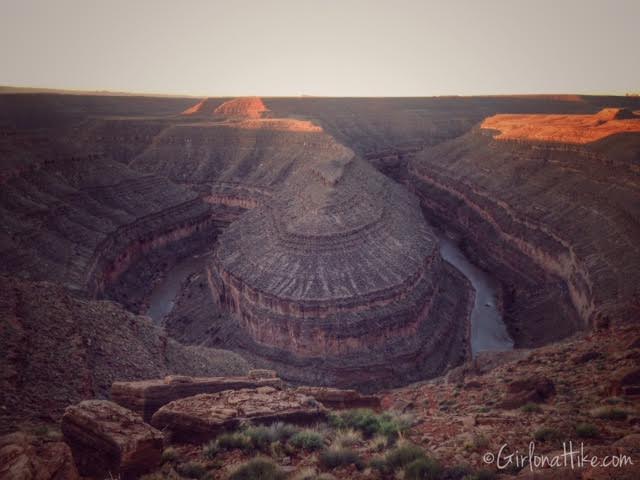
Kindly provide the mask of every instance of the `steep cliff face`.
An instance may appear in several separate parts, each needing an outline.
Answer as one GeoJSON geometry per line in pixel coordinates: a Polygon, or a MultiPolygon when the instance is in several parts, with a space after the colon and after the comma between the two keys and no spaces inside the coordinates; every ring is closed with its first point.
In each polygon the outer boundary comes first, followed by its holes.
{"type": "MultiPolygon", "coordinates": [[[[425,210],[445,227],[465,233],[467,251],[477,263],[495,273],[506,287],[507,319],[519,345],[535,345],[589,326],[606,317],[620,321],[631,321],[637,310],[639,277],[635,267],[640,261],[638,218],[640,218],[638,176],[632,161],[624,158],[620,161],[601,151],[597,142],[581,148],[536,142],[512,142],[491,139],[491,133],[475,130],[467,135],[425,151],[416,157],[409,166],[409,182],[421,196],[425,210]]],[[[640,140],[637,136],[633,147],[638,151],[640,140]]]]}

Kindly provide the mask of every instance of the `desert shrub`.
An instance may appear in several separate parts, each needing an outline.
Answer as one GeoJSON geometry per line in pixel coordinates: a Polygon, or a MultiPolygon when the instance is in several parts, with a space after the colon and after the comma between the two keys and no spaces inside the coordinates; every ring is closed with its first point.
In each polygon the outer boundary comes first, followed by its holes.
{"type": "Polygon", "coordinates": [[[419,447],[410,443],[403,443],[387,453],[385,457],[385,461],[388,469],[393,470],[405,467],[405,466],[414,461],[419,459],[426,458],[424,451],[419,447]]]}
{"type": "Polygon", "coordinates": [[[556,430],[550,427],[542,427],[534,432],[534,437],[536,441],[544,442],[549,441],[556,440],[560,438],[560,433],[556,430]]]}
{"type": "Polygon", "coordinates": [[[542,409],[538,404],[532,402],[528,402],[530,403],[527,403],[521,407],[521,410],[526,413],[539,413],[543,410],[542,409]]]}
{"type": "Polygon", "coordinates": [[[384,458],[379,456],[372,458],[369,462],[369,467],[374,470],[376,470],[382,473],[386,473],[389,469],[387,464],[384,458]]]}
{"type": "Polygon", "coordinates": [[[205,476],[207,472],[205,468],[201,463],[197,462],[189,462],[182,464],[178,465],[177,472],[182,476],[188,478],[196,479],[200,479],[205,476]]]}
{"type": "Polygon", "coordinates": [[[211,441],[203,447],[203,455],[206,459],[211,460],[213,460],[217,455],[221,449],[216,441],[211,441]]]}
{"type": "Polygon", "coordinates": [[[332,444],[338,447],[350,447],[362,442],[362,434],[358,431],[350,428],[345,430],[339,431],[337,432],[332,444]]]}
{"type": "Polygon", "coordinates": [[[370,440],[369,445],[369,449],[376,452],[380,452],[384,450],[389,444],[388,437],[378,434],[370,440]]]}
{"type": "Polygon", "coordinates": [[[307,429],[298,432],[291,437],[289,441],[294,447],[303,449],[308,450],[318,450],[324,447],[324,439],[323,435],[316,431],[307,429]]]}
{"type": "Polygon", "coordinates": [[[274,462],[269,459],[261,457],[257,457],[239,466],[229,477],[230,480],[284,480],[286,476],[277,466],[274,462]]]}
{"type": "Polygon", "coordinates": [[[592,413],[592,415],[597,418],[611,420],[625,420],[628,415],[626,411],[616,407],[602,407],[595,409],[592,413]]]}
{"type": "Polygon", "coordinates": [[[370,409],[362,409],[349,410],[338,414],[330,415],[330,424],[335,428],[343,430],[346,429],[354,429],[360,431],[366,438],[370,438],[376,434],[381,434],[391,438],[395,438],[401,433],[407,430],[411,424],[411,417],[407,415],[401,415],[389,412],[379,415],[370,409]]]}
{"type": "Polygon", "coordinates": [[[231,433],[226,433],[219,435],[216,441],[217,447],[221,450],[228,450],[239,449],[247,451],[251,451],[254,447],[252,441],[248,436],[243,433],[237,432],[231,433]]]}
{"type": "Polygon", "coordinates": [[[579,423],[575,428],[577,436],[581,438],[594,438],[598,436],[599,432],[598,428],[594,425],[590,423],[579,423]]]}
{"type": "Polygon", "coordinates": [[[337,448],[333,447],[324,450],[320,453],[319,460],[323,468],[332,469],[339,467],[354,464],[358,469],[362,469],[364,465],[358,454],[353,450],[349,448],[337,448]]]}
{"type": "Polygon", "coordinates": [[[422,458],[418,458],[405,466],[403,479],[407,480],[439,480],[442,469],[436,461],[430,458],[424,457],[422,458]]]}
{"type": "Polygon", "coordinates": [[[280,422],[267,426],[262,425],[258,426],[250,426],[245,428],[243,432],[250,440],[254,448],[267,453],[275,442],[285,441],[298,432],[298,428],[293,425],[280,422]]]}
{"type": "Polygon", "coordinates": [[[330,421],[333,426],[340,429],[351,428],[361,431],[366,437],[370,437],[377,433],[379,428],[379,417],[370,409],[352,409],[331,417],[330,421]]]}
{"type": "Polygon", "coordinates": [[[162,451],[161,458],[161,462],[164,463],[171,463],[175,462],[178,458],[178,452],[172,447],[168,447],[162,451]]]}

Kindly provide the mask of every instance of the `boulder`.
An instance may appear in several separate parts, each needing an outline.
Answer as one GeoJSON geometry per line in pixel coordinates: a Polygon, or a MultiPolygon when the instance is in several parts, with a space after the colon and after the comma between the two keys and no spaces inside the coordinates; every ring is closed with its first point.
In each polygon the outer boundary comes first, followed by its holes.
{"type": "Polygon", "coordinates": [[[545,401],[550,397],[555,394],[555,385],[548,377],[534,377],[514,381],[508,385],[508,392],[505,398],[497,405],[499,408],[510,409],[518,408],[529,402],[541,403],[545,401]]]}
{"type": "Polygon", "coordinates": [[[116,403],[140,414],[146,422],[150,421],[154,413],[162,406],[174,400],[204,393],[215,393],[220,391],[247,388],[256,388],[262,386],[269,386],[280,388],[282,383],[280,379],[275,376],[275,372],[268,370],[255,370],[251,371],[264,373],[254,373],[247,377],[207,377],[169,376],[162,379],[127,382],[113,382],[111,389],[111,399],[116,403]]]}
{"type": "Polygon", "coordinates": [[[172,441],[199,443],[213,438],[224,431],[236,428],[240,423],[248,421],[255,423],[268,424],[279,421],[304,425],[310,424],[325,419],[327,412],[326,408],[310,396],[291,390],[281,390],[266,386],[253,389],[230,390],[211,394],[202,394],[173,401],[159,409],[152,417],[152,425],[168,433],[172,441]]]}
{"type": "Polygon", "coordinates": [[[82,475],[102,478],[119,477],[123,480],[137,478],[142,474],[149,472],[159,465],[163,444],[163,434],[143,421],[139,415],[112,402],[104,400],[88,400],[67,408],[62,420],[62,429],[64,436],[72,451],[77,468],[82,475]]]}
{"type": "Polygon", "coordinates": [[[0,437],[0,480],[76,480],[80,478],[72,457],[71,451],[65,442],[43,439],[19,432],[15,432],[0,437]]]}
{"type": "Polygon", "coordinates": [[[364,408],[369,408],[378,409],[381,405],[381,401],[379,397],[374,395],[363,395],[355,390],[348,390],[325,387],[316,387],[304,386],[296,389],[297,392],[310,396],[314,398],[328,408],[335,409],[364,408]]]}

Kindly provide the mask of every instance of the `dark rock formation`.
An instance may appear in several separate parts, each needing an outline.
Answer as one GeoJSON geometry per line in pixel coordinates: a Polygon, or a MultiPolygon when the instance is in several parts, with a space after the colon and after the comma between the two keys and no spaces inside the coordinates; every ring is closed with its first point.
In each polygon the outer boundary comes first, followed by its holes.
{"type": "Polygon", "coordinates": [[[171,441],[179,441],[189,443],[206,441],[227,430],[235,428],[242,422],[250,421],[259,424],[269,424],[279,421],[303,425],[309,425],[326,418],[326,409],[311,397],[289,390],[278,390],[272,387],[266,386],[253,389],[229,390],[212,394],[202,394],[174,401],[164,406],[153,415],[151,423],[157,428],[167,432],[170,436],[171,441]]]}
{"type": "Polygon", "coordinates": [[[267,386],[280,388],[282,383],[279,378],[223,377],[206,377],[168,376],[163,380],[146,380],[134,382],[114,382],[111,389],[111,400],[118,404],[138,413],[148,422],[156,411],[165,404],[175,400],[199,394],[219,392],[225,390],[234,390],[267,386]]]}
{"type": "Polygon", "coordinates": [[[67,408],[62,419],[62,430],[66,441],[70,446],[79,472],[84,476],[107,478],[111,476],[131,480],[139,478],[143,474],[153,470],[159,465],[163,446],[163,434],[143,421],[138,415],[111,402],[100,400],[88,400],[67,408]]]}

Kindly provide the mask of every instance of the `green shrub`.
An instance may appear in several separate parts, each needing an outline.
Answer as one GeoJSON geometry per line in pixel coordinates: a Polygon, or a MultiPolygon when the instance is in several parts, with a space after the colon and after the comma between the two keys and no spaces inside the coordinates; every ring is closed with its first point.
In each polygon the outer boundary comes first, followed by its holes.
{"type": "Polygon", "coordinates": [[[165,449],[164,449],[161,455],[161,462],[164,463],[171,463],[175,462],[178,458],[178,454],[174,447],[170,447],[165,449]]]}
{"type": "Polygon", "coordinates": [[[542,442],[556,440],[560,438],[560,433],[556,430],[552,428],[548,427],[542,427],[534,432],[534,436],[535,440],[542,442]]]}
{"type": "Polygon", "coordinates": [[[385,457],[385,461],[387,466],[390,470],[394,470],[405,467],[405,466],[414,461],[419,459],[426,458],[424,451],[419,447],[410,443],[403,443],[387,453],[385,457]]]}
{"type": "Polygon", "coordinates": [[[320,453],[319,460],[321,465],[325,468],[330,469],[353,464],[359,469],[362,469],[364,465],[358,454],[350,448],[336,448],[332,447],[324,450],[320,453]]]}
{"type": "Polygon", "coordinates": [[[404,480],[439,480],[442,469],[436,461],[432,459],[424,457],[425,458],[418,458],[407,465],[404,469],[404,480]]]}
{"type": "Polygon", "coordinates": [[[274,462],[269,459],[261,457],[257,457],[239,466],[229,477],[230,480],[284,480],[286,476],[276,465],[274,462]]]}
{"type": "Polygon", "coordinates": [[[619,408],[613,407],[603,407],[595,409],[592,413],[592,415],[597,418],[611,420],[625,420],[627,417],[627,412],[619,408]]]}
{"type": "Polygon", "coordinates": [[[383,451],[389,444],[389,439],[381,434],[376,435],[370,440],[369,445],[370,450],[377,452],[383,451]]]}
{"type": "Polygon", "coordinates": [[[407,415],[401,415],[389,412],[378,415],[370,409],[355,409],[336,414],[330,415],[330,423],[334,428],[343,430],[350,428],[360,431],[366,438],[370,438],[376,434],[381,434],[391,438],[395,438],[401,433],[407,430],[411,425],[411,417],[407,415]]]}
{"type": "Polygon", "coordinates": [[[579,423],[575,428],[577,436],[581,438],[594,438],[598,436],[599,432],[598,428],[594,425],[590,423],[579,423]]]}
{"type": "Polygon", "coordinates": [[[178,465],[177,472],[183,477],[195,479],[199,479],[205,476],[207,472],[205,468],[201,463],[195,462],[189,462],[182,464],[178,465]]]}
{"type": "Polygon", "coordinates": [[[250,438],[246,435],[242,433],[236,432],[231,433],[226,433],[219,435],[216,442],[217,446],[220,450],[228,450],[239,449],[247,451],[253,450],[253,444],[250,438]]]}
{"type": "Polygon", "coordinates": [[[291,437],[289,441],[294,447],[307,450],[319,450],[324,447],[324,437],[320,433],[313,430],[306,429],[298,432],[291,437]]]}
{"type": "Polygon", "coordinates": [[[526,413],[538,413],[542,412],[542,408],[537,404],[532,402],[528,402],[530,403],[527,403],[521,407],[521,410],[526,413]]]}

